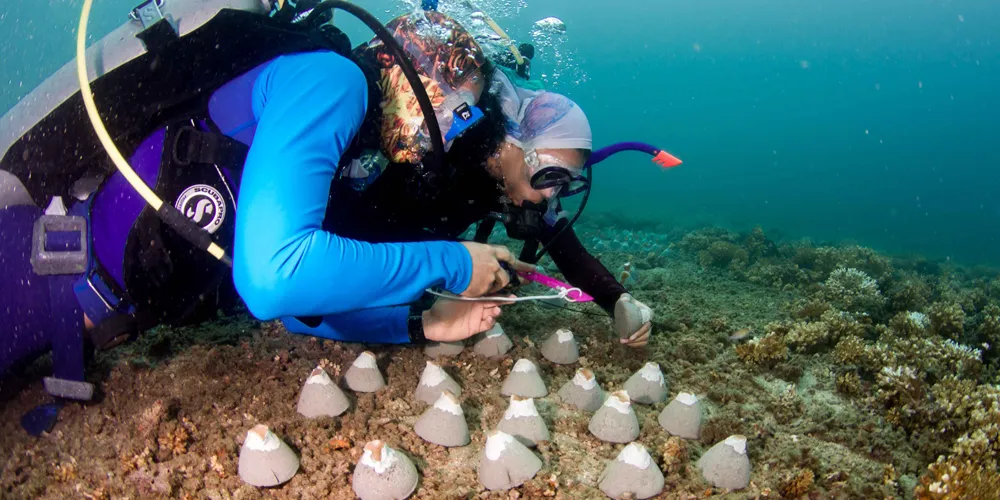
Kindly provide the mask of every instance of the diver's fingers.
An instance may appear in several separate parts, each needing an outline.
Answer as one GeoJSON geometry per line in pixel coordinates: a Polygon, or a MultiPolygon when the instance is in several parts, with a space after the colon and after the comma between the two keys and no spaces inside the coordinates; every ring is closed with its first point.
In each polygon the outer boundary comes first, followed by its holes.
{"type": "Polygon", "coordinates": [[[517,259],[513,259],[512,266],[516,272],[537,272],[538,270],[537,266],[521,261],[517,259]]]}
{"type": "Polygon", "coordinates": [[[629,340],[623,342],[627,347],[634,348],[638,348],[646,346],[648,342],[648,337],[647,339],[637,340],[633,341],[629,340]]]}
{"type": "MultiPolygon", "coordinates": [[[[480,316],[484,322],[495,322],[501,314],[501,309],[499,303],[486,302],[481,303],[482,308],[480,316]]],[[[492,327],[492,324],[489,326],[492,327]]]]}
{"type": "Polygon", "coordinates": [[[496,253],[494,254],[499,261],[507,262],[517,272],[533,272],[537,271],[537,267],[535,266],[521,261],[514,256],[507,247],[496,245],[494,247],[496,253]]]}
{"type": "Polygon", "coordinates": [[[622,339],[623,342],[635,340],[641,338],[648,338],[649,333],[651,329],[651,323],[647,322],[648,323],[643,324],[640,328],[626,339],[622,339]]]}
{"type": "Polygon", "coordinates": [[[497,317],[502,313],[501,309],[499,305],[488,305],[483,309],[482,316],[490,316],[497,317]]]}
{"type": "Polygon", "coordinates": [[[496,317],[494,316],[488,315],[483,317],[480,323],[479,330],[481,332],[489,330],[494,326],[496,322],[496,317]]]}
{"type": "Polygon", "coordinates": [[[506,287],[509,283],[511,278],[506,271],[500,268],[496,272],[494,278],[494,283],[488,293],[491,294],[496,292],[506,287]]]}
{"type": "Polygon", "coordinates": [[[490,245],[493,247],[495,254],[494,254],[498,261],[502,261],[507,262],[513,264],[516,260],[516,259],[507,247],[500,245],[490,245]]]}
{"type": "Polygon", "coordinates": [[[647,322],[631,337],[634,339],[640,339],[645,341],[649,339],[651,332],[651,323],[647,322]]]}
{"type": "Polygon", "coordinates": [[[628,345],[630,347],[639,347],[647,345],[651,329],[651,323],[646,323],[638,330],[626,339],[621,339],[621,343],[628,345]]]}

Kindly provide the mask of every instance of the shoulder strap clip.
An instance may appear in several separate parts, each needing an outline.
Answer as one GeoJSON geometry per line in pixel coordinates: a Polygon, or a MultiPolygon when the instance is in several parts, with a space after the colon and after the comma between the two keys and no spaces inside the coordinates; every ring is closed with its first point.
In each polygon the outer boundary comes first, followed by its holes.
{"type": "Polygon", "coordinates": [[[178,31],[174,26],[164,15],[161,8],[165,0],[147,0],[130,12],[129,17],[141,23],[144,29],[135,36],[141,40],[148,52],[157,52],[169,43],[180,38],[178,31]]]}
{"type": "Polygon", "coordinates": [[[240,170],[250,149],[245,144],[221,134],[199,130],[193,126],[188,126],[179,127],[173,137],[171,147],[171,158],[174,163],[181,166],[187,166],[193,163],[200,164],[215,165],[231,169],[240,170]]]}

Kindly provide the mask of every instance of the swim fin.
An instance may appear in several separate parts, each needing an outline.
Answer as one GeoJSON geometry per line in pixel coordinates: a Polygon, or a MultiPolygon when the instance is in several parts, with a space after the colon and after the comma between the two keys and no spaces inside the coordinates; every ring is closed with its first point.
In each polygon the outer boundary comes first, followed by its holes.
{"type": "Polygon", "coordinates": [[[44,432],[49,432],[54,426],[58,418],[58,414],[63,405],[60,401],[53,402],[41,405],[25,413],[21,419],[21,425],[27,432],[33,436],[38,437],[44,432]]]}

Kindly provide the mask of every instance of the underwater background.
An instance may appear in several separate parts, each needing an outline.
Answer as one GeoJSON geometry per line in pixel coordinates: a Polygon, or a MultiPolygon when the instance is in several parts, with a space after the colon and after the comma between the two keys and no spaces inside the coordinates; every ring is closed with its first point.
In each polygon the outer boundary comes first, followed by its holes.
{"type": "MultiPolygon", "coordinates": [[[[678,437],[657,418],[672,403],[634,404],[643,444],[666,479],[661,498],[996,498],[1000,487],[1000,184],[998,155],[1000,54],[991,37],[1000,32],[1000,4],[983,1],[670,1],[618,3],[561,0],[481,1],[475,2],[519,41],[537,46],[532,74],[578,102],[589,115],[597,147],[628,139],[655,143],[685,161],[665,172],[641,155],[618,155],[596,168],[594,194],[574,231],[634,297],[653,308],[651,340],[642,351],[619,346],[611,319],[594,304],[522,303],[509,306],[500,320],[511,345],[497,358],[478,353],[484,334],[469,339],[456,356],[438,355],[416,346],[370,346],[291,334],[277,321],[261,322],[244,313],[186,327],[157,326],[115,349],[95,353],[86,378],[102,393],[94,404],[67,404],[51,431],[35,438],[18,425],[23,414],[49,400],[40,379],[53,371],[47,355],[0,384],[0,498],[352,498],[353,472],[367,440],[381,439],[414,458],[422,476],[414,498],[605,498],[600,474],[620,452],[589,430],[590,413],[569,407],[556,393],[536,400],[552,438],[536,447],[545,464],[534,477],[508,492],[487,492],[476,472],[486,432],[501,420],[509,403],[499,387],[518,359],[534,359],[551,393],[572,380],[577,367],[589,369],[605,390],[619,389],[652,362],[661,369],[670,394],[696,395],[704,418],[697,439],[678,437]],[[419,437],[414,424],[428,405],[411,397],[430,358],[460,381],[472,444],[446,450],[419,437]],[[351,411],[326,420],[303,419],[294,406],[307,375],[318,366],[338,381],[364,349],[372,349],[389,385],[382,392],[353,394],[351,411]],[[261,492],[240,476],[241,441],[256,424],[267,425],[299,453],[302,469],[286,486],[261,492]],[[744,436],[752,472],[744,488],[721,487],[699,471],[701,459],[732,436],[744,436]],[[573,364],[554,363],[542,351],[559,329],[572,330],[581,357],[573,364]]],[[[0,110],[5,110],[73,56],[74,34],[82,1],[4,0],[0,10],[0,110]]],[[[89,30],[93,41],[120,25],[138,0],[96,0],[89,30]]],[[[447,0],[440,6],[487,41],[492,35],[463,3],[447,0]]],[[[413,9],[413,1],[357,1],[384,21],[413,9]]],[[[360,23],[342,14],[337,21],[357,46],[371,36],[360,23]]],[[[498,229],[491,241],[519,248],[498,229]]],[[[548,256],[540,263],[560,278],[548,256]]]]}
{"type": "MultiPolygon", "coordinates": [[[[1000,90],[1000,40],[1000,4],[990,1],[868,0],[822,1],[765,0],[750,2],[730,0],[605,2],[590,0],[477,1],[517,42],[535,42],[537,53],[532,75],[577,101],[589,115],[597,147],[623,140],[642,140],[667,149],[686,163],[666,173],[639,155],[617,155],[595,170],[595,188],[586,213],[612,212],[681,229],[717,225],[741,232],[760,224],[772,237],[808,238],[817,242],[850,241],[882,251],[974,264],[1000,265],[1000,90]],[[554,15],[567,26],[564,35],[535,29],[534,23],[554,15]]],[[[72,56],[81,0],[5,0],[0,12],[1,83],[0,110],[5,111],[72,56]]],[[[89,31],[93,40],[121,24],[137,0],[95,0],[89,31]]],[[[384,21],[411,7],[413,1],[357,1],[384,21]]],[[[371,35],[360,23],[341,14],[341,23],[356,46],[371,35]]],[[[442,10],[459,9],[459,2],[443,1],[442,10]]]]}

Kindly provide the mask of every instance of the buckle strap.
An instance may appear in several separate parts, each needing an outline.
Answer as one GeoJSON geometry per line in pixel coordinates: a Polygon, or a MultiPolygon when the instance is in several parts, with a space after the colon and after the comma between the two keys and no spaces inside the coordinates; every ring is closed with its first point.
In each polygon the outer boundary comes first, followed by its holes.
{"type": "Polygon", "coordinates": [[[79,307],[72,302],[73,276],[55,275],[47,278],[49,288],[50,312],[52,316],[51,331],[53,375],[43,379],[47,392],[58,397],[86,401],[92,398],[94,386],[85,381],[85,349],[83,321],[79,307]]]}
{"type": "Polygon", "coordinates": [[[45,214],[37,219],[33,228],[32,247],[30,261],[35,273],[39,275],[67,275],[78,274],[86,272],[88,251],[87,222],[83,217],[51,214],[45,214]]]}
{"type": "MultiPolygon", "coordinates": [[[[81,275],[72,281],[72,290],[80,309],[96,327],[90,332],[91,339],[97,348],[106,349],[121,342],[122,332],[127,330],[130,322],[134,323],[135,308],[102,275],[100,265],[90,252],[91,248],[84,247],[85,267],[81,275]]],[[[83,235],[86,241],[90,241],[89,226],[89,210],[92,197],[86,201],[73,204],[68,211],[68,216],[73,216],[84,220],[83,235]]]]}
{"type": "Polygon", "coordinates": [[[193,126],[187,125],[181,127],[176,131],[171,148],[171,159],[178,165],[187,166],[193,163],[202,164],[216,165],[232,169],[241,169],[249,152],[249,147],[243,143],[218,133],[201,131],[193,126]]]}

